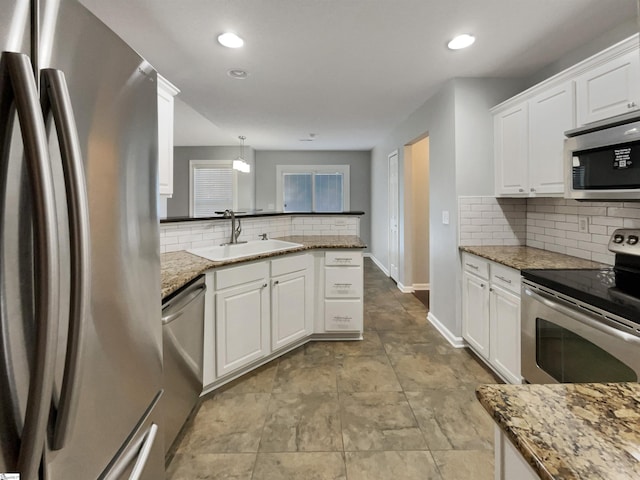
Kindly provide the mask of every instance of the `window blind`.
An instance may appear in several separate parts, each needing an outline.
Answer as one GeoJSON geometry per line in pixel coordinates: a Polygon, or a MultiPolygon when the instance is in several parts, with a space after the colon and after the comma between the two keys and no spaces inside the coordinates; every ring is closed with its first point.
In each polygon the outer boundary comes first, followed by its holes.
{"type": "Polygon", "coordinates": [[[193,201],[194,205],[193,212],[194,216],[213,216],[215,212],[233,208],[233,170],[231,166],[197,166],[193,168],[193,201]]]}

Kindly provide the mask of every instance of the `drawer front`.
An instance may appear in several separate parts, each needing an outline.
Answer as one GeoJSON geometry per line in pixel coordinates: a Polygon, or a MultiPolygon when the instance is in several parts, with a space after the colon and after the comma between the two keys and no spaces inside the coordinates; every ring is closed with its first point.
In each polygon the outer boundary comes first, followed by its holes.
{"type": "Polygon", "coordinates": [[[489,261],[474,255],[463,253],[462,259],[463,265],[463,269],[481,277],[488,280],[489,278],[489,261]]]}
{"type": "Polygon", "coordinates": [[[268,262],[263,262],[224,269],[216,272],[216,290],[219,290],[255,281],[264,279],[268,277],[268,262]]]}
{"type": "Polygon", "coordinates": [[[361,331],[363,326],[363,306],[361,300],[339,300],[325,300],[325,331],[361,331]]]}
{"type": "Polygon", "coordinates": [[[358,298],[362,295],[363,285],[363,274],[361,267],[325,267],[325,297],[344,298],[354,297],[358,298]]]}
{"type": "Polygon", "coordinates": [[[514,269],[497,264],[491,264],[491,282],[493,286],[498,286],[513,292],[520,297],[520,286],[521,276],[519,270],[514,269]]]}
{"type": "Polygon", "coordinates": [[[280,258],[271,261],[271,272],[272,276],[277,276],[294,272],[304,270],[310,266],[310,254],[304,254],[300,255],[287,256],[280,258]]]}
{"type": "Polygon", "coordinates": [[[362,253],[359,251],[352,252],[350,251],[327,251],[325,254],[325,266],[362,266],[362,253]]]}

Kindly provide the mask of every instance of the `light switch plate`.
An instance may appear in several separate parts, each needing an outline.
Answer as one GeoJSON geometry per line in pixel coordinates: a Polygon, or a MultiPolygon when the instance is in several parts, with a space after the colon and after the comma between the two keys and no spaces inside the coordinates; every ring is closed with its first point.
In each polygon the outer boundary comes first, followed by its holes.
{"type": "Polygon", "coordinates": [[[442,211],[442,222],[444,225],[448,225],[450,221],[450,218],[449,211],[442,211]]]}

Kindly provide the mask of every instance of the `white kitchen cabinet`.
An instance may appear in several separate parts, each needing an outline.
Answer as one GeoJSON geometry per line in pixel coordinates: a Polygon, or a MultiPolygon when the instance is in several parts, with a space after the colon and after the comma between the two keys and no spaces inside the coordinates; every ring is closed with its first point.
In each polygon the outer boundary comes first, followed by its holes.
{"type": "Polygon", "coordinates": [[[325,254],[324,283],[324,332],[361,332],[363,328],[363,277],[362,252],[336,251],[329,251],[325,254]]]}
{"type": "Polygon", "coordinates": [[[547,89],[530,99],[517,104],[505,110],[500,110],[494,113],[496,196],[536,196],[550,194],[563,194],[564,187],[563,155],[565,132],[574,127],[574,98],[572,82],[568,81],[551,88],[547,89]]]}
{"type": "Polygon", "coordinates": [[[577,118],[578,125],[582,125],[638,109],[640,102],[640,58],[636,49],[622,55],[614,57],[604,63],[589,70],[576,78],[577,118]]]}
{"type": "Polygon", "coordinates": [[[505,379],[514,384],[522,383],[520,372],[520,334],[520,302],[520,297],[506,290],[492,284],[490,288],[490,303],[489,307],[490,317],[489,327],[490,331],[490,349],[489,362],[505,379]]]}
{"type": "Polygon", "coordinates": [[[495,183],[497,195],[511,195],[520,196],[528,194],[528,103],[523,102],[505,110],[494,113],[494,135],[495,183]]]}
{"type": "Polygon", "coordinates": [[[158,104],[158,168],[159,190],[160,195],[164,195],[170,197],[173,193],[173,157],[174,135],[174,97],[179,93],[179,89],[158,74],[158,86],[157,90],[158,104]]]}
{"type": "Polygon", "coordinates": [[[270,311],[269,280],[268,261],[226,269],[216,272],[216,319],[216,371],[219,378],[269,354],[271,350],[270,345],[270,311]]]}
{"type": "Polygon", "coordinates": [[[565,70],[494,107],[491,111],[494,119],[494,160],[496,196],[516,197],[561,196],[564,192],[564,132],[578,126],[638,109],[640,104],[640,55],[638,51],[638,36],[635,35],[565,70]]]}
{"type": "Polygon", "coordinates": [[[494,456],[495,480],[540,480],[537,474],[498,426],[494,424],[494,456]]]}
{"type": "Polygon", "coordinates": [[[286,347],[310,335],[313,328],[313,292],[311,266],[311,255],[306,254],[278,259],[272,261],[271,299],[272,312],[271,319],[271,346],[273,351],[286,347]]]}
{"type": "Polygon", "coordinates": [[[490,340],[489,335],[490,322],[489,313],[489,281],[465,270],[462,279],[463,283],[462,288],[463,309],[462,313],[463,337],[472,347],[476,353],[489,360],[489,344],[490,340]]]}
{"type": "Polygon", "coordinates": [[[464,252],[462,258],[462,336],[471,348],[500,376],[509,383],[522,383],[520,371],[520,285],[521,277],[519,271],[464,252]]]}
{"type": "Polygon", "coordinates": [[[533,194],[562,194],[564,190],[564,132],[575,126],[574,115],[574,91],[572,82],[568,81],[544,91],[528,101],[529,109],[528,151],[529,192],[533,194]]]}

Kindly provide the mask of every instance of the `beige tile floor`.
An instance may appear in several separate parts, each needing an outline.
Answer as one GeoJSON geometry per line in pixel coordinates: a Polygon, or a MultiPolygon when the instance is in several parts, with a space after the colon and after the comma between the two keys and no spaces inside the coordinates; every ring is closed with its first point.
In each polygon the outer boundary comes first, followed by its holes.
{"type": "Polygon", "coordinates": [[[468,480],[493,479],[493,422],[475,399],[474,390],[478,384],[498,381],[466,350],[452,348],[426,320],[427,309],[412,294],[404,294],[368,259],[365,264],[365,340],[358,342],[317,342],[308,344],[266,365],[225,387],[204,401],[192,424],[188,426],[167,473],[168,480],[290,480],[468,480]]]}

